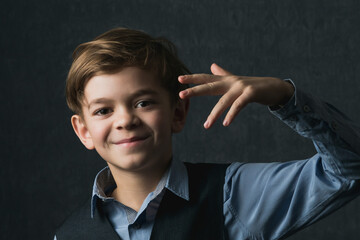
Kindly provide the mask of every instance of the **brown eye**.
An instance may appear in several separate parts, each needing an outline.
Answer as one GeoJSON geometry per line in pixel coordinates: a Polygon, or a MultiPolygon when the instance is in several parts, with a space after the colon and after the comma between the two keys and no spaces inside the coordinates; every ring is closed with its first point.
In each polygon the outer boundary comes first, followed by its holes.
{"type": "Polygon", "coordinates": [[[150,101],[142,101],[138,102],[135,106],[137,108],[143,108],[148,106],[152,104],[152,102],[150,101]]]}
{"type": "Polygon", "coordinates": [[[104,115],[105,115],[111,112],[111,110],[107,108],[103,108],[98,110],[95,112],[95,115],[101,115],[99,116],[104,115]]]}

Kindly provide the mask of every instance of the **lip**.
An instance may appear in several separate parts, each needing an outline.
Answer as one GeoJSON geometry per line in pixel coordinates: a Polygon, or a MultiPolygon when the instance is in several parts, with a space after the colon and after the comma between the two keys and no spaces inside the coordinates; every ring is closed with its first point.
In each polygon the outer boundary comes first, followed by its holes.
{"type": "Polygon", "coordinates": [[[116,145],[119,145],[128,147],[137,145],[143,142],[148,138],[149,138],[149,135],[145,135],[147,136],[136,136],[128,138],[125,138],[119,141],[113,143],[116,145]]]}

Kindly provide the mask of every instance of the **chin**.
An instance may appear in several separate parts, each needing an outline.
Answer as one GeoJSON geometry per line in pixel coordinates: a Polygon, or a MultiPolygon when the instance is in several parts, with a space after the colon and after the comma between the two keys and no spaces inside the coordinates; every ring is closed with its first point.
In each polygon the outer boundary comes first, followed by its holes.
{"type": "Polygon", "coordinates": [[[126,172],[137,172],[146,170],[150,170],[151,171],[160,167],[160,169],[163,165],[167,165],[167,164],[171,158],[171,153],[169,157],[162,157],[156,156],[155,160],[153,155],[149,156],[148,154],[140,153],[134,153],[136,154],[122,155],[120,157],[120,154],[108,161],[106,160],[110,168],[111,169],[126,172]],[[158,159],[166,159],[166,161],[160,160],[158,159]]]}
{"type": "Polygon", "coordinates": [[[146,161],[146,158],[128,158],[124,157],[116,161],[107,161],[110,168],[112,167],[122,171],[132,171],[130,172],[136,171],[140,171],[149,167],[149,162],[146,161]]]}

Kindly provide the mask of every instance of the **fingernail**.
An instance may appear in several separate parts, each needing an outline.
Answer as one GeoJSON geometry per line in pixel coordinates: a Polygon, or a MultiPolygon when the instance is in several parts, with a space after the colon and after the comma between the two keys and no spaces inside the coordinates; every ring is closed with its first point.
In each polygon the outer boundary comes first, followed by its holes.
{"type": "Polygon", "coordinates": [[[209,126],[209,124],[208,119],[204,124],[204,128],[206,128],[206,130],[209,126]]]}
{"type": "Polygon", "coordinates": [[[185,90],[181,92],[183,93],[181,94],[184,96],[186,96],[190,93],[186,90],[185,90]]]}
{"type": "Polygon", "coordinates": [[[223,126],[228,126],[229,124],[230,123],[226,120],[223,121],[223,126]]]}

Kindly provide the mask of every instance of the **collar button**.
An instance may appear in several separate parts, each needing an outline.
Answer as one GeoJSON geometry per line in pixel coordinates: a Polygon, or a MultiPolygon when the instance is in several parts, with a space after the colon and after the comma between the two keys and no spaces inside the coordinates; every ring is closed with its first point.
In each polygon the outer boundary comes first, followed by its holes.
{"type": "Polygon", "coordinates": [[[141,228],[141,224],[137,223],[135,223],[131,226],[135,229],[140,229],[141,228]]]}

